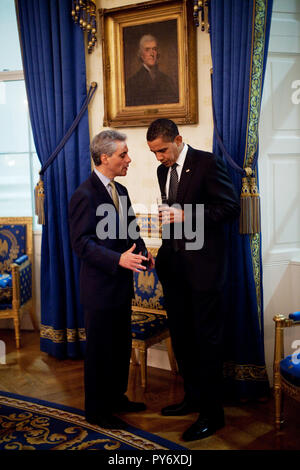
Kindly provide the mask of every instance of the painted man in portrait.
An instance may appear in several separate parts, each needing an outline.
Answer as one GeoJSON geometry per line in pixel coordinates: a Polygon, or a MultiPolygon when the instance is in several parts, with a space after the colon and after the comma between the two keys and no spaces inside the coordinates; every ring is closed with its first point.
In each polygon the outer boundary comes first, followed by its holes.
{"type": "Polygon", "coordinates": [[[159,70],[158,61],[159,57],[158,48],[158,40],[153,36],[148,34],[141,37],[139,45],[138,57],[142,64],[139,70],[134,75],[130,77],[126,83],[126,106],[134,106],[175,103],[179,101],[178,91],[175,87],[172,78],[159,70]]]}

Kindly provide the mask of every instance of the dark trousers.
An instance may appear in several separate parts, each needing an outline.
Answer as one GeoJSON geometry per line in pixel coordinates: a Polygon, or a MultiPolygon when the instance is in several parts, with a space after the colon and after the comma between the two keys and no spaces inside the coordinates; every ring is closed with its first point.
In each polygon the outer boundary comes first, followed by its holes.
{"type": "Polygon", "coordinates": [[[113,412],[114,405],[120,401],[127,389],[130,359],[131,353],[131,301],[129,301],[117,308],[100,310],[91,310],[85,311],[86,347],[84,370],[85,394],[85,408],[86,416],[92,417],[96,417],[113,412]]]}
{"type": "Polygon", "coordinates": [[[172,343],[179,370],[184,379],[185,399],[192,404],[198,407],[200,412],[210,417],[222,410],[222,371],[223,361],[222,357],[223,335],[223,321],[221,292],[215,288],[205,292],[192,287],[182,275],[184,271],[183,260],[184,253],[168,250],[166,258],[158,255],[156,267],[163,289],[172,343]]]}

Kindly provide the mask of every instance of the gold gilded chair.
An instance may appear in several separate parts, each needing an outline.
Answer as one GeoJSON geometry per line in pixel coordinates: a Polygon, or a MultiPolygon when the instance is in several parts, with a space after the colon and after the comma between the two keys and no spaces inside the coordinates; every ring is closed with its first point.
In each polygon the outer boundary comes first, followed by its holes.
{"type": "Polygon", "coordinates": [[[283,402],[284,394],[288,395],[294,399],[300,402],[300,345],[297,341],[297,347],[294,353],[285,357],[284,354],[284,332],[285,328],[295,327],[300,326],[300,312],[295,312],[286,317],[283,315],[276,315],[273,319],[275,322],[275,339],[274,362],[274,384],[275,406],[275,425],[277,430],[279,430],[283,422],[283,402]]]}
{"type": "Polygon", "coordinates": [[[32,217],[12,217],[6,218],[0,217],[0,320],[13,318],[15,332],[16,344],[18,350],[20,347],[20,323],[22,315],[25,311],[29,311],[32,323],[35,329],[37,329],[37,324],[35,316],[33,297],[32,267],[33,261],[33,248],[32,217]]]}
{"type": "MultiPolygon", "coordinates": [[[[139,354],[141,373],[141,386],[146,390],[147,382],[147,350],[152,346],[165,340],[167,347],[171,369],[173,373],[177,373],[177,366],[172,347],[168,325],[167,315],[164,306],[163,294],[162,287],[158,279],[155,269],[150,271],[146,271],[134,274],[134,282],[135,296],[132,307],[132,363],[137,364],[135,352],[137,350],[139,354]]],[[[155,260],[157,252],[157,248],[148,248],[155,260]]]]}
{"type": "MultiPolygon", "coordinates": [[[[138,350],[141,370],[141,385],[145,390],[147,385],[147,349],[156,344],[164,341],[166,342],[171,369],[173,373],[177,373],[177,365],[172,348],[166,311],[164,308],[164,301],[162,287],[158,279],[155,269],[134,274],[134,283],[135,299],[133,300],[132,311],[132,362],[137,365],[136,354],[138,350]]],[[[136,214],[137,222],[142,236],[159,240],[161,237],[161,228],[159,225],[157,214],[144,213],[136,214]]],[[[152,247],[148,248],[155,260],[157,254],[158,248],[152,247]]]]}

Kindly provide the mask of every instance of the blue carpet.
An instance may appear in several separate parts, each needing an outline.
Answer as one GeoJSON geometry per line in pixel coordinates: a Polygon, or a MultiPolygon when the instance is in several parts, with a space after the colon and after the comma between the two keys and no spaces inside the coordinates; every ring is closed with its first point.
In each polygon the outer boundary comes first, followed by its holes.
{"type": "Polygon", "coordinates": [[[57,404],[5,392],[0,392],[0,450],[110,450],[114,451],[131,450],[149,450],[153,451],[164,450],[187,450],[185,448],[152,434],[130,426],[125,430],[107,430],[86,422],[83,411],[57,404]]]}

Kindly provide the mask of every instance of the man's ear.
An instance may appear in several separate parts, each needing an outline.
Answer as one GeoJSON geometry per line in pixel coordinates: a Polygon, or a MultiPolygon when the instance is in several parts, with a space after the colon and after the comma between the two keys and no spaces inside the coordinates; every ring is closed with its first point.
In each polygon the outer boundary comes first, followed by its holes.
{"type": "Polygon", "coordinates": [[[109,158],[107,154],[101,154],[100,157],[101,164],[105,165],[107,163],[107,159],[109,158]]]}
{"type": "Polygon", "coordinates": [[[182,144],[183,140],[181,135],[177,135],[174,140],[174,141],[178,147],[182,144]]]}

